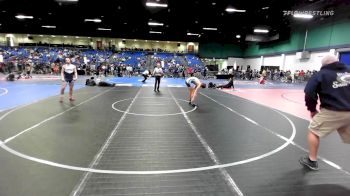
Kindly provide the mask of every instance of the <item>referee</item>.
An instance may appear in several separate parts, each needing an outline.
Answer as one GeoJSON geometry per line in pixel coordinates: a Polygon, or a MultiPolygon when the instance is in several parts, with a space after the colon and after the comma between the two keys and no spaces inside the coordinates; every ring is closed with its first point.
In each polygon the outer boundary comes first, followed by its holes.
{"type": "Polygon", "coordinates": [[[164,75],[163,71],[160,64],[157,64],[157,67],[154,69],[153,74],[154,78],[155,76],[155,80],[154,91],[156,92],[160,92],[159,90],[161,77],[164,75]]]}

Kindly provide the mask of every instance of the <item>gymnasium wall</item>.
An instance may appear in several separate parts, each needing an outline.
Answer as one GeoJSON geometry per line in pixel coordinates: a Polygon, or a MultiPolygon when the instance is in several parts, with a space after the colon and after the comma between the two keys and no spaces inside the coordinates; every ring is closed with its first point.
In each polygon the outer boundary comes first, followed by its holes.
{"type": "Polygon", "coordinates": [[[318,52],[312,52],[310,56],[310,59],[304,60],[299,60],[296,56],[296,54],[277,55],[275,56],[267,56],[252,58],[246,58],[244,62],[245,67],[248,65],[250,65],[252,69],[256,69],[260,70],[261,65],[266,66],[278,66],[280,69],[285,70],[289,70],[293,72],[296,70],[319,70],[321,67],[321,61],[324,56],[331,53],[328,51],[322,51],[318,52]]]}
{"type": "Polygon", "coordinates": [[[297,70],[319,70],[321,66],[321,60],[325,55],[329,53],[330,49],[335,49],[339,50],[350,47],[350,20],[343,20],[335,22],[309,27],[307,40],[305,45],[306,51],[311,51],[311,55],[309,59],[305,60],[298,60],[295,53],[302,51],[304,46],[305,32],[305,27],[292,32],[291,37],[289,40],[267,45],[260,45],[256,43],[253,43],[248,46],[244,52],[245,61],[244,64],[249,65],[254,69],[260,69],[261,65],[268,66],[280,66],[281,69],[294,71],[297,70]],[[263,62],[262,58],[263,55],[263,62]]]}
{"type": "Polygon", "coordinates": [[[230,57],[243,57],[243,51],[239,46],[232,44],[212,43],[201,43],[199,46],[199,51],[198,53],[201,58],[209,58],[226,59],[230,57]]]}
{"type": "MultiPolygon", "coordinates": [[[[27,34],[11,34],[11,37],[13,37],[14,45],[17,46],[21,43],[46,43],[55,44],[86,45],[93,46],[91,47],[96,48],[96,42],[101,41],[103,47],[111,47],[114,45],[116,49],[125,48],[134,48],[153,49],[157,49],[159,48],[174,52],[176,51],[183,52],[188,52],[188,46],[192,45],[194,49],[194,53],[198,53],[199,44],[194,42],[174,42],[166,41],[144,40],[140,40],[126,39],[124,40],[120,38],[99,38],[91,37],[93,38],[85,37],[68,36],[66,37],[62,36],[58,36],[44,35],[43,36],[37,35],[30,35],[34,39],[29,39],[27,34]]],[[[9,34],[0,34],[0,45],[6,45],[6,36],[9,34]]]]}
{"type": "MultiPolygon", "coordinates": [[[[307,51],[324,51],[329,50],[332,48],[342,48],[350,46],[350,20],[342,20],[340,21],[334,22],[316,26],[313,26],[308,29],[308,35],[305,47],[307,51]]],[[[244,57],[255,57],[265,55],[277,55],[285,53],[293,53],[303,50],[305,34],[306,28],[302,28],[292,32],[291,37],[289,40],[273,44],[263,46],[256,43],[250,44],[244,52],[244,57]]]]}

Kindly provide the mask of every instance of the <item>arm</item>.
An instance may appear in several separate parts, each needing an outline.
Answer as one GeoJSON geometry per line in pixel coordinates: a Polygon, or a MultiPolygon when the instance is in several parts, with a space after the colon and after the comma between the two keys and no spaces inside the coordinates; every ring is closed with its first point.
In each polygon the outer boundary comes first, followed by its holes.
{"type": "Polygon", "coordinates": [[[75,65],[74,72],[74,76],[73,80],[77,80],[78,76],[77,73],[77,69],[75,65]]]}
{"type": "Polygon", "coordinates": [[[65,81],[64,78],[64,73],[65,65],[63,65],[61,71],[61,80],[64,81],[65,81]]]}
{"type": "Polygon", "coordinates": [[[312,116],[316,114],[317,112],[316,105],[317,107],[318,98],[318,94],[319,82],[319,74],[317,74],[310,78],[310,79],[306,86],[304,91],[305,93],[305,101],[307,108],[311,113],[312,116]]]}

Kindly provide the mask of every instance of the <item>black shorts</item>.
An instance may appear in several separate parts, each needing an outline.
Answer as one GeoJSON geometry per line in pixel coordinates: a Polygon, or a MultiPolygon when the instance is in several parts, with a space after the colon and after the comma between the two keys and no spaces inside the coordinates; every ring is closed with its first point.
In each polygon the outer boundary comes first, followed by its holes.
{"type": "Polygon", "coordinates": [[[189,88],[195,88],[198,86],[196,84],[192,83],[185,82],[186,86],[189,88]]]}
{"type": "Polygon", "coordinates": [[[74,82],[74,80],[72,79],[65,79],[65,82],[71,84],[75,83],[74,82]]]}

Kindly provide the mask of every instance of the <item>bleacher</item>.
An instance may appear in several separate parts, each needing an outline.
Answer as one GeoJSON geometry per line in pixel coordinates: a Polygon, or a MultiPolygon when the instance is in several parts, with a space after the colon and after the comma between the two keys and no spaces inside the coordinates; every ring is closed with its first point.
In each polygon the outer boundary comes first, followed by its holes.
{"type": "Polygon", "coordinates": [[[0,50],[3,54],[4,63],[13,66],[13,64],[21,63],[27,65],[29,62],[34,68],[39,66],[50,67],[52,63],[64,63],[66,57],[73,57],[74,59],[73,63],[79,66],[82,66],[88,64],[94,64],[96,68],[105,63],[116,66],[130,66],[137,68],[142,67],[146,65],[148,56],[152,56],[153,64],[164,62],[164,67],[167,71],[172,66],[187,66],[192,67],[199,72],[203,68],[203,64],[197,56],[192,54],[180,54],[165,52],[157,52],[157,53],[145,51],[124,51],[114,52],[110,50],[75,49],[69,48],[27,47],[0,47],[0,50]]]}

